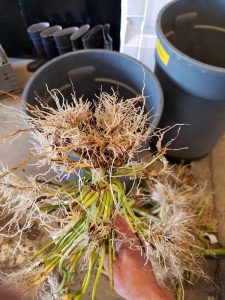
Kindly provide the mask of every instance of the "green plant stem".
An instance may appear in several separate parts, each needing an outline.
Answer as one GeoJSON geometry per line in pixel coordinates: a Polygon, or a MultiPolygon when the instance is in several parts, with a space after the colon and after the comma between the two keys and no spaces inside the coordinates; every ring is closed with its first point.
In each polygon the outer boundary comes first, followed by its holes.
{"type": "Polygon", "coordinates": [[[70,271],[71,273],[74,269],[75,270],[76,267],[79,260],[83,254],[85,250],[86,247],[82,247],[84,248],[79,251],[81,252],[78,252],[78,253],[75,257],[71,265],[70,271]]]}
{"type": "MultiPolygon", "coordinates": [[[[73,250],[81,243],[81,240],[76,241],[78,240],[77,239],[80,235],[81,234],[83,233],[83,230],[77,233],[77,234],[69,246],[66,247],[68,248],[63,249],[64,253],[63,251],[62,254],[66,254],[66,257],[68,257],[71,253],[72,252],[77,250],[73,250]]],[[[84,224],[85,228],[89,226],[86,224],[84,224]]],[[[61,259],[60,262],[65,260],[63,259],[61,259]]]]}
{"type": "MultiPolygon", "coordinates": [[[[87,198],[91,196],[89,194],[93,192],[89,189],[85,189],[85,190],[81,192],[79,196],[75,199],[74,198],[74,202],[72,204],[73,208],[76,204],[79,204],[80,202],[85,200],[86,198],[87,196],[87,198]]],[[[69,195],[70,198],[73,196],[69,195]]]]}
{"type": "Polygon", "coordinates": [[[82,195],[80,198],[81,201],[77,201],[77,202],[81,202],[84,203],[89,201],[93,196],[93,195],[97,194],[97,193],[91,190],[89,190],[89,192],[83,197],[82,195]]]}
{"type": "Polygon", "coordinates": [[[104,242],[102,245],[102,249],[101,258],[99,263],[99,267],[98,268],[97,273],[94,284],[92,292],[92,300],[95,300],[96,298],[97,286],[98,286],[102,271],[105,258],[106,250],[106,245],[104,242]]]}
{"type": "Polygon", "coordinates": [[[144,236],[146,232],[146,230],[150,230],[149,229],[148,225],[147,228],[144,228],[144,223],[142,223],[140,219],[136,217],[136,216],[133,211],[131,207],[130,207],[126,197],[125,196],[123,200],[124,208],[125,217],[133,232],[134,233],[138,233],[140,237],[144,236]],[[135,225],[135,226],[133,225],[134,223],[135,225]]]}
{"type": "Polygon", "coordinates": [[[61,187],[61,185],[53,182],[40,179],[39,179],[34,180],[38,183],[43,184],[45,184],[59,188],[61,187]]]}
{"type": "Polygon", "coordinates": [[[85,201],[84,205],[85,203],[85,208],[87,208],[91,206],[99,197],[99,193],[96,193],[96,192],[92,195],[91,199],[90,197],[87,201],[85,201]]]}
{"type": "Polygon", "coordinates": [[[221,248],[222,249],[212,249],[198,250],[194,250],[193,253],[194,255],[207,256],[225,256],[225,249],[221,248]]]}
{"type": "Polygon", "coordinates": [[[82,286],[80,294],[75,297],[74,300],[78,300],[85,294],[90,282],[90,280],[93,268],[94,268],[95,262],[97,257],[96,256],[96,250],[95,250],[91,253],[89,261],[89,265],[88,270],[85,276],[82,286]]]}
{"type": "Polygon", "coordinates": [[[111,208],[111,196],[109,191],[107,190],[106,189],[104,200],[105,198],[105,208],[103,216],[104,219],[108,219],[110,218],[111,208]]]}
{"type": "MultiPolygon", "coordinates": [[[[69,290],[69,286],[70,280],[73,280],[78,262],[83,256],[88,245],[82,247],[79,236],[88,233],[102,236],[102,245],[93,249],[89,258],[88,269],[85,275],[81,288],[77,291],[72,292],[64,298],[78,300],[84,296],[90,283],[90,277],[96,264],[97,266],[97,272],[92,292],[92,300],[96,299],[97,288],[103,270],[103,266],[107,249],[109,257],[109,279],[111,287],[114,288],[113,271],[113,261],[116,257],[115,231],[112,228],[110,235],[108,229],[114,210],[114,203],[119,213],[123,213],[133,232],[143,236],[145,233],[145,225],[136,215],[142,216],[146,218],[155,218],[152,215],[135,207],[135,199],[127,199],[125,188],[121,181],[115,178],[110,182],[105,169],[100,169],[96,172],[92,172],[92,185],[88,184],[80,187],[75,186],[78,180],[72,181],[58,189],[62,203],[55,205],[48,205],[42,208],[44,210],[48,212],[63,207],[71,207],[71,213],[78,212],[82,212],[74,222],[74,226],[67,231],[63,236],[57,238],[57,240],[50,243],[43,248],[36,254],[34,258],[41,254],[54,244],[55,244],[48,254],[44,256],[44,271],[48,273],[54,270],[57,266],[63,277],[58,290],[60,292],[64,289],[64,293],[69,290]],[[102,222],[103,226],[99,227],[99,220],[102,222]],[[97,188],[91,188],[94,183],[97,188]],[[97,264],[100,251],[100,259],[97,264]]],[[[144,168],[151,165],[157,158],[156,156],[151,163],[143,164],[140,168],[144,168]]]]}
{"type": "MultiPolygon", "coordinates": [[[[66,283],[68,279],[69,273],[67,270],[64,266],[64,259],[61,258],[61,255],[65,254],[69,249],[71,253],[71,251],[76,247],[77,247],[78,243],[79,242],[75,243],[74,242],[78,236],[79,236],[82,231],[82,227],[81,226],[80,231],[76,229],[76,234],[71,236],[70,239],[71,240],[68,240],[64,248],[59,252],[59,249],[51,255],[58,254],[60,255],[53,258],[50,263],[48,262],[46,263],[47,267],[46,271],[47,270],[52,270],[58,263],[59,265],[59,269],[62,274],[63,274],[63,278],[60,285],[58,289],[58,293],[59,292],[64,288],[66,283]]],[[[82,255],[78,255],[77,263],[81,256],[82,255]]]]}
{"type": "Polygon", "coordinates": [[[81,191],[80,187],[75,187],[77,188],[73,188],[67,191],[60,192],[64,195],[62,195],[62,200],[65,200],[70,199],[78,195],[79,193],[79,195],[83,193],[84,193],[85,190],[88,190],[89,192],[89,189],[85,189],[85,187],[81,193],[81,191]]]}
{"type": "Polygon", "coordinates": [[[51,261],[47,263],[44,269],[45,273],[49,273],[55,268],[58,263],[60,259],[60,257],[54,257],[51,261]]]}
{"type": "Polygon", "coordinates": [[[117,186],[120,190],[124,192],[124,187],[120,180],[116,179],[113,179],[113,184],[117,185],[117,186]]]}
{"type": "Polygon", "coordinates": [[[103,192],[102,190],[100,196],[99,200],[99,204],[97,212],[98,215],[101,216],[104,214],[105,204],[104,205],[105,190],[103,192]]]}
{"type": "Polygon", "coordinates": [[[61,252],[61,254],[64,254],[74,243],[74,242],[78,236],[86,230],[86,224],[81,224],[84,225],[78,228],[77,230],[77,227],[74,231],[74,232],[66,243],[65,243],[62,245],[65,246],[60,248],[61,252]]]}
{"type": "Polygon", "coordinates": [[[113,271],[113,240],[112,240],[110,241],[109,242],[108,248],[109,264],[109,277],[110,285],[113,289],[114,288],[114,284],[113,271]]]}
{"type": "Polygon", "coordinates": [[[49,213],[53,211],[61,208],[66,208],[70,206],[67,204],[63,204],[63,203],[61,204],[53,205],[43,206],[45,207],[40,207],[40,211],[44,212],[48,212],[49,213]]]}
{"type": "Polygon", "coordinates": [[[177,284],[176,295],[176,300],[183,300],[182,289],[182,287],[180,283],[177,284]]]}
{"type": "Polygon", "coordinates": [[[117,259],[116,258],[116,237],[115,230],[112,230],[112,248],[113,260],[117,259]]]}
{"type": "Polygon", "coordinates": [[[32,260],[36,259],[39,255],[43,253],[45,250],[54,244],[55,244],[55,241],[52,241],[47,244],[41,249],[33,255],[32,260]]]}
{"type": "Polygon", "coordinates": [[[120,208],[123,202],[123,198],[125,197],[125,192],[123,186],[118,182],[119,181],[114,179],[112,183],[112,188],[114,195],[116,192],[117,196],[118,197],[114,197],[117,199],[117,204],[118,208],[120,208]]]}
{"type": "Polygon", "coordinates": [[[78,179],[74,179],[76,180],[73,180],[64,185],[59,188],[59,191],[64,191],[74,185],[78,183],[78,179]]]}
{"type": "MultiPolygon", "coordinates": [[[[138,167],[132,166],[134,167],[126,168],[120,168],[122,169],[114,173],[112,177],[118,177],[125,176],[132,177],[134,176],[135,178],[138,177],[138,173],[141,172],[149,167],[154,163],[161,157],[165,154],[164,153],[160,153],[160,154],[154,157],[151,161],[147,163],[143,163],[142,166],[138,167]]],[[[143,175],[142,173],[141,175],[143,175]]]]}
{"type": "Polygon", "coordinates": [[[111,217],[111,212],[113,205],[113,200],[114,202],[113,197],[110,190],[108,190],[108,207],[107,218],[110,219],[111,217]]]}
{"type": "Polygon", "coordinates": [[[138,208],[132,207],[132,210],[136,213],[141,216],[152,220],[152,221],[159,222],[160,220],[161,219],[157,217],[151,214],[150,214],[147,212],[138,208]]]}
{"type": "MultiPolygon", "coordinates": [[[[142,232],[142,230],[138,223],[139,223],[139,221],[137,217],[136,217],[134,213],[130,207],[128,202],[127,201],[126,197],[124,197],[123,201],[125,209],[130,217],[132,221],[132,223],[135,223],[136,225],[140,230],[139,234],[140,233],[142,232]]],[[[136,233],[136,231],[133,226],[132,224],[133,230],[133,232],[136,233]]]]}
{"type": "Polygon", "coordinates": [[[82,217],[73,227],[67,234],[62,237],[56,242],[55,246],[50,253],[45,256],[44,259],[47,260],[53,255],[60,252],[65,246],[67,244],[75,237],[79,234],[79,229],[82,229],[85,224],[84,223],[84,217],[82,217]]]}
{"type": "Polygon", "coordinates": [[[60,270],[63,275],[63,278],[57,290],[57,292],[59,292],[64,288],[67,281],[68,275],[68,271],[67,273],[66,267],[65,269],[62,265],[60,269],[60,270]]]}
{"type": "Polygon", "coordinates": [[[131,198],[127,198],[128,202],[129,202],[129,206],[132,207],[134,207],[132,206],[136,204],[136,200],[135,200],[131,198]]]}
{"type": "MultiPolygon", "coordinates": [[[[82,202],[80,201],[85,199],[85,201],[89,199],[89,197],[93,195],[94,192],[89,189],[86,189],[77,197],[75,202],[73,203],[73,207],[75,203],[76,204],[82,202]]],[[[61,204],[53,205],[48,205],[40,208],[41,211],[46,212],[51,212],[60,208],[66,207],[65,208],[69,207],[69,204],[59,203],[61,204]]],[[[70,194],[68,192],[67,194],[63,196],[63,200],[65,200],[69,198],[71,198],[76,195],[79,191],[78,187],[77,190],[77,191],[70,194]]]]}

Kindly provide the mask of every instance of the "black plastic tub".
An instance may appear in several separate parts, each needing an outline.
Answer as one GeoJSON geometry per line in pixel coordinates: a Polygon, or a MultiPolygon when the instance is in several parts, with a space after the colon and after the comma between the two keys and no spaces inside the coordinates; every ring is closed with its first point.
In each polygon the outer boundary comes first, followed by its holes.
{"type": "MultiPolygon", "coordinates": [[[[177,148],[188,147],[188,150],[172,151],[168,154],[175,158],[189,160],[198,159],[207,155],[225,132],[225,38],[225,0],[178,0],[170,3],[162,9],[158,16],[157,25],[157,33],[158,39],[156,49],[156,63],[155,72],[163,88],[165,103],[163,114],[159,125],[161,128],[180,123],[190,124],[181,128],[179,135],[173,143],[171,148],[177,148]]],[[[176,133],[174,129],[167,134],[164,143],[175,137],[176,133]]]]}
{"type": "Polygon", "coordinates": [[[120,97],[127,99],[143,93],[146,98],[146,111],[151,111],[152,118],[150,126],[153,130],[158,124],[163,108],[163,94],[159,83],[156,77],[149,69],[139,62],[132,58],[114,51],[98,50],[82,50],[62,55],[48,62],[32,75],[25,87],[22,97],[32,105],[39,105],[35,97],[37,95],[51,106],[51,97],[47,92],[46,83],[49,89],[59,89],[66,98],[71,100],[72,84],[78,98],[83,95],[90,100],[95,99],[101,90],[107,92],[111,93],[113,89],[118,92],[120,97]]]}

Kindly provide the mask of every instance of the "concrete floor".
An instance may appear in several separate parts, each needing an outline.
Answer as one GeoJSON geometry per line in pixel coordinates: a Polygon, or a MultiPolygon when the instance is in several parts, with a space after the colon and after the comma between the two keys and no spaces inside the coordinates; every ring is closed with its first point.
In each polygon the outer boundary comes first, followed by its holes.
{"type": "MultiPolygon", "coordinates": [[[[212,187],[214,206],[218,212],[219,218],[219,223],[218,236],[221,246],[225,247],[225,163],[225,138],[222,138],[210,155],[200,161],[193,163],[193,167],[196,173],[203,179],[207,180],[212,187]]],[[[225,299],[225,259],[211,259],[205,261],[205,267],[208,274],[210,275],[211,281],[207,282],[201,280],[193,287],[187,289],[185,293],[185,300],[205,300],[209,296],[214,296],[216,300],[221,300],[225,299]]],[[[30,153],[29,134],[24,134],[12,143],[0,141],[0,160],[9,167],[13,166],[27,157],[30,153]]],[[[12,107],[16,110],[9,110],[6,112],[4,107],[0,107],[0,136],[4,135],[15,130],[18,126],[17,121],[21,118],[16,114],[21,108],[21,104],[20,100],[9,99],[0,100],[0,104],[12,107]]],[[[100,285],[97,299],[105,299],[112,300],[121,299],[110,289],[106,279],[103,278],[100,285]]],[[[34,174],[36,170],[31,166],[27,166],[18,171],[17,173],[22,176],[25,174],[34,174]]],[[[19,76],[22,85],[27,80],[25,80],[19,76]]],[[[89,294],[84,299],[91,299],[89,294]]],[[[25,74],[26,79],[28,75],[25,74]]]]}

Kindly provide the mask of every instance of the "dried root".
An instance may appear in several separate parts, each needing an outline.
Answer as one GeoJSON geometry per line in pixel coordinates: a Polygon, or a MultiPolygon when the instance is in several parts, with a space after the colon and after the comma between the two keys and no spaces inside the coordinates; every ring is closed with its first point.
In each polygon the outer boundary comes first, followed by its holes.
{"type": "Polygon", "coordinates": [[[87,166],[95,168],[104,167],[120,167],[129,159],[133,157],[148,136],[149,132],[147,125],[149,119],[149,115],[144,113],[144,106],[145,100],[142,96],[131,99],[124,100],[119,98],[114,91],[112,95],[102,92],[97,100],[90,102],[82,98],[78,99],[73,95],[69,103],[63,99],[60,101],[56,92],[52,91],[51,95],[54,100],[54,104],[55,108],[49,107],[42,104],[40,108],[27,106],[26,107],[30,114],[28,121],[33,131],[31,131],[35,141],[34,143],[35,149],[38,154],[49,152],[47,156],[47,160],[56,165],[60,165],[64,171],[73,172],[80,164],[73,159],[75,158],[85,163],[81,166],[87,166]]]}
{"type": "MultiPolygon", "coordinates": [[[[190,274],[195,277],[203,277],[207,278],[202,269],[203,260],[201,254],[204,254],[204,249],[211,248],[208,238],[208,234],[216,235],[217,225],[214,220],[215,216],[210,205],[212,202],[211,196],[205,185],[201,185],[198,180],[191,173],[189,167],[179,166],[172,169],[164,175],[157,171],[157,176],[149,177],[146,181],[148,187],[145,193],[149,191],[149,196],[144,198],[143,207],[150,207],[151,216],[159,218],[153,220],[149,232],[150,246],[147,246],[147,251],[153,265],[158,280],[163,286],[169,281],[175,284],[189,279],[190,274]]],[[[153,169],[148,171],[152,173],[153,169]]]]}
{"type": "MultiPolygon", "coordinates": [[[[12,237],[19,236],[18,246],[23,234],[29,232],[33,225],[37,223],[39,227],[48,232],[50,236],[54,236],[56,231],[58,231],[60,227],[67,226],[71,221],[71,217],[68,208],[75,192],[79,193],[79,187],[75,190],[62,189],[55,183],[48,184],[48,182],[44,181],[40,182],[35,178],[31,177],[27,177],[27,180],[23,180],[19,177],[13,174],[10,174],[0,179],[0,191],[1,195],[0,202],[0,218],[1,224],[0,231],[0,235],[7,237],[12,237]],[[48,213],[52,208],[52,214],[48,213]]],[[[2,170],[3,175],[7,170],[2,170]]]]}

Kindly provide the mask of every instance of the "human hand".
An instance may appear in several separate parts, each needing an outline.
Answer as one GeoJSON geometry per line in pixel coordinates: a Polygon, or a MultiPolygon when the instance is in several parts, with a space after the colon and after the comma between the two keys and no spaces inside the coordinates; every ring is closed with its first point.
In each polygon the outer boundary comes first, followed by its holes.
{"type": "MultiPolygon", "coordinates": [[[[134,236],[131,229],[127,223],[122,217],[118,215],[115,222],[115,228],[119,242],[117,242],[117,256],[113,263],[113,267],[114,287],[116,292],[121,296],[127,300],[173,300],[175,299],[169,291],[160,287],[157,282],[153,271],[151,263],[146,261],[143,255],[141,255],[140,251],[131,249],[128,240],[129,238],[133,238],[134,236]]],[[[105,263],[105,269],[108,274],[108,258],[106,258],[105,263]]]]}
{"type": "MultiPolygon", "coordinates": [[[[21,295],[20,295],[16,292],[3,285],[0,282],[0,300],[20,300],[22,299],[21,295]]],[[[26,299],[28,300],[27,297],[26,299]]]]}

